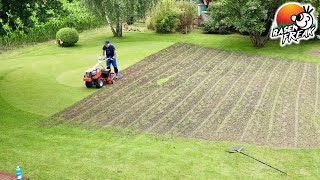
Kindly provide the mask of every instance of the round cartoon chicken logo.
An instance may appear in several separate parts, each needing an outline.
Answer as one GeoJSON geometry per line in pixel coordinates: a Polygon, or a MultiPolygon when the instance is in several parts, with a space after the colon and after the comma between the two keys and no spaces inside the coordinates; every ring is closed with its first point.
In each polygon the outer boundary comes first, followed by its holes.
{"type": "Polygon", "coordinates": [[[270,37],[272,39],[276,39],[280,38],[281,40],[280,45],[283,46],[291,44],[292,42],[298,44],[302,40],[306,40],[311,39],[315,37],[315,32],[317,29],[317,21],[314,15],[314,8],[310,4],[306,4],[302,5],[298,3],[286,3],[280,7],[275,15],[275,20],[272,27],[270,37]]]}

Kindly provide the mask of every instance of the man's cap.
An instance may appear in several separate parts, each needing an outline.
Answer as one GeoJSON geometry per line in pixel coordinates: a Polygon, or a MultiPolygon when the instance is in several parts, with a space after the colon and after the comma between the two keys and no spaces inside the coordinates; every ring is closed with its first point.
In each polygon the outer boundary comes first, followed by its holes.
{"type": "Polygon", "coordinates": [[[106,42],[105,40],[105,44],[109,44],[111,42],[107,40],[106,42]]]}

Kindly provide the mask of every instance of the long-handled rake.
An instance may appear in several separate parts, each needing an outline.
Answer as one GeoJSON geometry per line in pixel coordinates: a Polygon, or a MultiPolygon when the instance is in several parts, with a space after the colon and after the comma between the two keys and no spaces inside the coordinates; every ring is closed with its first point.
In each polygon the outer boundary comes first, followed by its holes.
{"type": "Polygon", "coordinates": [[[288,175],[288,174],[281,170],[279,170],[279,169],[272,166],[266,163],[251,156],[241,151],[242,149],[243,151],[244,147],[239,147],[235,148],[227,150],[227,152],[232,153],[240,153],[257,161],[265,165],[269,166],[269,167],[274,169],[284,174],[288,175]]]}

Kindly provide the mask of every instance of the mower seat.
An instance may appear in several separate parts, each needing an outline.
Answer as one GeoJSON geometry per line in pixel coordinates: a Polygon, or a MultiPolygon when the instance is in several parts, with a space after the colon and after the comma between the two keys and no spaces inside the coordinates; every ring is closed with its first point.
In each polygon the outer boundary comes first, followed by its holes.
{"type": "Polygon", "coordinates": [[[108,78],[111,71],[110,69],[106,70],[102,70],[102,78],[108,78]]]}

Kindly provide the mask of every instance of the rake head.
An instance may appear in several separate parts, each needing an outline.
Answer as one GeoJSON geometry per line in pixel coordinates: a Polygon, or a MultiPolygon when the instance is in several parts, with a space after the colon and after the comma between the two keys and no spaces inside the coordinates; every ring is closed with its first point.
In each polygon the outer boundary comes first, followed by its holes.
{"type": "Polygon", "coordinates": [[[236,153],[241,151],[244,147],[239,147],[235,148],[227,150],[227,152],[232,153],[236,153]]]}

